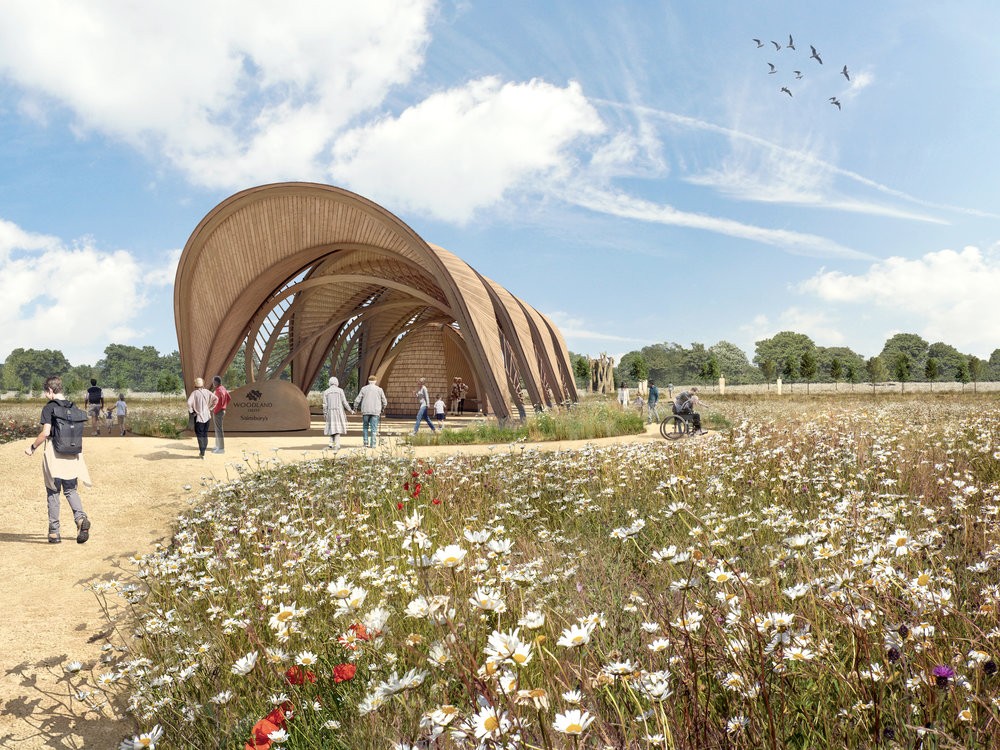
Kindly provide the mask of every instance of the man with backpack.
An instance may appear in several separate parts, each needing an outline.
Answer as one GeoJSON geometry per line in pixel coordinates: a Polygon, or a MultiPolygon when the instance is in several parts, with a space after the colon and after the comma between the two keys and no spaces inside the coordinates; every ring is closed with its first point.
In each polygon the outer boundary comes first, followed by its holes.
{"type": "Polygon", "coordinates": [[[87,412],[93,421],[93,425],[96,435],[100,435],[100,419],[104,409],[103,390],[99,386],[98,388],[96,379],[92,378],[90,381],[91,385],[87,390],[87,412]]]}
{"type": "Polygon", "coordinates": [[[43,462],[43,474],[47,495],[49,524],[48,533],[48,543],[55,544],[60,543],[60,492],[64,493],[73,512],[77,530],[76,542],[82,544],[88,541],[91,523],[83,508],[77,488],[78,480],[90,487],[91,480],[82,452],[83,430],[88,418],[86,413],[64,398],[62,378],[56,376],[47,378],[44,385],[45,396],[49,399],[41,413],[41,430],[24,453],[30,456],[44,443],[43,462]]]}
{"type": "Polygon", "coordinates": [[[697,435],[707,433],[702,428],[700,413],[695,410],[700,401],[697,393],[699,389],[695,386],[689,390],[681,391],[674,400],[673,411],[674,415],[690,416],[694,429],[693,434],[697,435]]]}

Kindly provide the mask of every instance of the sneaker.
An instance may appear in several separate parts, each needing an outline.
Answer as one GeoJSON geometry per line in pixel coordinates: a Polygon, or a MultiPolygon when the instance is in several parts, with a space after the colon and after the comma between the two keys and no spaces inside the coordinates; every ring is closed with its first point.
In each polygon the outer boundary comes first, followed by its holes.
{"type": "Polygon", "coordinates": [[[61,536],[57,534],[53,536],[51,533],[48,537],[48,544],[57,544],[61,543],[61,536]]]}
{"type": "Polygon", "coordinates": [[[80,522],[78,526],[78,534],[76,540],[78,544],[82,544],[88,541],[89,537],[89,531],[91,527],[91,523],[86,515],[80,522]]]}

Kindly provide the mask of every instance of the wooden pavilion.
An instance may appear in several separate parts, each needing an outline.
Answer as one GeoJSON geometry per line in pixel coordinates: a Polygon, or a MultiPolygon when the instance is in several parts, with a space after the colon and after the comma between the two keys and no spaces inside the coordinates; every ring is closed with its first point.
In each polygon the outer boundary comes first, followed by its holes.
{"type": "Polygon", "coordinates": [[[174,294],[176,328],[185,386],[190,391],[196,378],[223,374],[243,348],[247,385],[233,392],[233,408],[258,414],[226,422],[233,429],[301,429],[309,424],[305,396],[326,362],[344,385],[355,371],[361,384],[374,374],[388,395],[388,414],[413,414],[416,378],[425,377],[432,400],[439,394],[446,400],[456,375],[469,386],[466,409],[494,412],[501,419],[523,414],[534,405],[550,407],[577,398],[568,352],[559,331],[545,316],[443,248],[427,243],[401,220],[377,204],[347,190],[315,183],[279,183],[247,189],[223,201],[200,222],[185,246],[178,265],[174,294]],[[277,380],[290,370],[290,382],[277,380]]]}

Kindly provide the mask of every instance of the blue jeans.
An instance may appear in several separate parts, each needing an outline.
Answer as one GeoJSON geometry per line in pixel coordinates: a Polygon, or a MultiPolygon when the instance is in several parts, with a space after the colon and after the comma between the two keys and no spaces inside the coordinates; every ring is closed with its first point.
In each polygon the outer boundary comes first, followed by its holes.
{"type": "Polygon", "coordinates": [[[362,414],[362,428],[363,446],[367,447],[376,448],[376,443],[380,419],[380,415],[362,414]]]}
{"type": "Polygon", "coordinates": [[[655,415],[655,421],[658,422],[661,420],[658,413],[657,402],[648,402],[648,421],[653,423],[655,415]]]}
{"type": "Polygon", "coordinates": [[[421,405],[418,410],[416,418],[415,425],[413,432],[415,434],[418,432],[421,421],[426,421],[432,432],[435,432],[436,430],[427,412],[427,405],[421,405]]]}

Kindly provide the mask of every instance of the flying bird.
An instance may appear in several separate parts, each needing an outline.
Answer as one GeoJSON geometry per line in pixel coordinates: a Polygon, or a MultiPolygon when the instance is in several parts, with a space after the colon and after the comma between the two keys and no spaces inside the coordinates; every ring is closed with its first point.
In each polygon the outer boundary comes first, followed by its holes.
{"type": "Polygon", "coordinates": [[[786,93],[791,97],[793,96],[791,91],[786,87],[781,87],[780,91],[786,93]]]}
{"type": "Polygon", "coordinates": [[[777,72],[776,68],[772,63],[768,62],[767,64],[771,67],[770,68],[769,74],[774,74],[777,72]]]}
{"type": "Polygon", "coordinates": [[[830,97],[830,102],[838,108],[838,110],[841,110],[841,104],[837,98],[835,97],[830,97]]]}
{"type": "Polygon", "coordinates": [[[790,49],[795,50],[796,48],[794,45],[792,35],[789,35],[789,39],[787,44],[786,46],[790,49]]]}
{"type": "Polygon", "coordinates": [[[850,78],[847,67],[845,64],[842,70],[841,73],[849,82],[850,78]]]}
{"type": "Polygon", "coordinates": [[[792,72],[796,73],[795,74],[795,79],[799,79],[803,78],[802,72],[797,70],[792,72]]]}
{"type": "Polygon", "coordinates": [[[754,38],[753,40],[756,44],[757,48],[763,47],[764,46],[760,39],[754,38]]]}
{"type": "Polygon", "coordinates": [[[776,50],[777,51],[778,51],[782,48],[780,44],[772,40],[771,43],[775,46],[776,50]]]}
{"type": "Polygon", "coordinates": [[[823,64],[822,60],[819,54],[814,46],[810,45],[811,53],[810,58],[814,58],[821,64],[823,64]]]}

